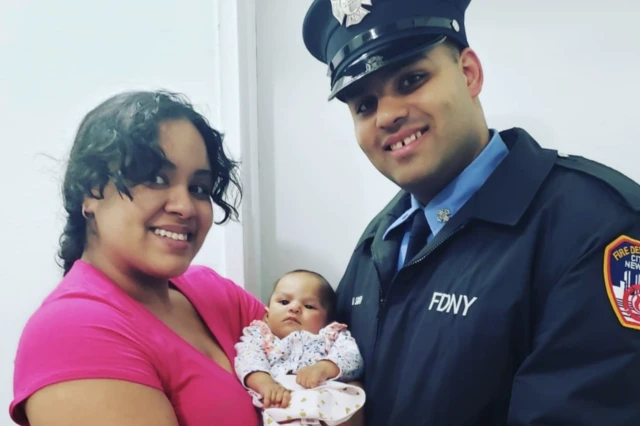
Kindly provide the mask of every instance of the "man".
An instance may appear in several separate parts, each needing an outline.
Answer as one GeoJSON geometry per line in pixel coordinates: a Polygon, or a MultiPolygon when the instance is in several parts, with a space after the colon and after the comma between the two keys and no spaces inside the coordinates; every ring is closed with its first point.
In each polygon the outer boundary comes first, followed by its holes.
{"type": "Polygon", "coordinates": [[[357,141],[374,166],[402,190],[372,221],[358,242],[338,290],[340,319],[348,323],[365,359],[366,421],[367,426],[419,425],[623,425],[640,424],[640,296],[640,186],[615,171],[581,157],[569,156],[542,147],[523,129],[515,128],[501,132],[488,128],[479,99],[483,84],[482,64],[467,42],[463,17],[470,0],[314,0],[304,21],[304,42],[312,55],[329,66],[331,97],[345,102],[352,113],[357,141]]]}

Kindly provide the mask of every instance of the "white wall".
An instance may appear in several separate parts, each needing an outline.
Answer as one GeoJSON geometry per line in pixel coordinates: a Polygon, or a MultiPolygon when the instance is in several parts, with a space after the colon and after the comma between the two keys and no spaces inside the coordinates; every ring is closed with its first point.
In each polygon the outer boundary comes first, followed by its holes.
{"type": "MultiPolygon", "coordinates": [[[[638,43],[640,36],[636,18],[640,13],[640,2],[629,0],[575,2],[571,0],[541,0],[533,2],[506,0],[474,0],[468,10],[467,27],[470,41],[483,62],[486,81],[481,97],[490,126],[500,128],[517,126],[527,128],[544,146],[582,155],[610,164],[640,182],[640,130],[638,119],[640,92],[638,43]]],[[[306,53],[301,35],[302,20],[310,1],[270,0],[257,3],[258,29],[258,95],[262,263],[263,295],[267,294],[272,280],[287,270],[300,267],[316,268],[336,284],[343,272],[354,245],[368,222],[396,191],[395,187],[378,173],[357,146],[348,109],[337,101],[325,102],[329,89],[325,66],[306,53]]]]}
{"type": "MultiPolygon", "coordinates": [[[[6,408],[11,398],[13,359],[19,334],[28,316],[57,282],[61,272],[53,261],[62,224],[59,191],[63,163],[47,157],[64,160],[79,120],[88,109],[117,91],[135,88],[166,88],[186,93],[225,134],[233,155],[243,161],[244,188],[243,223],[214,229],[196,262],[211,266],[256,293],[266,296],[274,279],[286,270],[301,267],[316,269],[336,283],[365,224],[397,190],[377,172],[357,147],[347,109],[338,102],[327,103],[328,85],[324,67],[305,51],[301,36],[302,19],[310,0],[191,0],[158,2],[113,0],[101,3],[72,0],[1,0],[0,9],[0,139],[6,158],[0,173],[2,204],[0,221],[4,226],[0,278],[4,291],[0,303],[0,424],[9,424],[6,408]]],[[[640,11],[640,3],[630,0],[579,3],[568,0],[517,2],[506,0],[474,0],[468,15],[469,36],[485,65],[486,83],[482,99],[491,127],[523,126],[544,145],[603,161],[640,181],[640,169],[634,166],[640,153],[640,131],[636,125],[640,85],[634,71],[640,68],[637,46],[640,36],[634,18],[640,11]]]]}
{"type": "MultiPolygon", "coordinates": [[[[1,0],[0,5],[0,141],[4,155],[0,169],[1,195],[0,222],[3,226],[3,243],[0,247],[2,295],[0,299],[0,424],[10,424],[8,406],[12,396],[13,361],[20,332],[26,320],[62,276],[55,262],[58,238],[63,226],[60,189],[65,157],[71,145],[75,130],[83,115],[103,99],[122,90],[142,88],[164,88],[185,93],[215,126],[227,133],[229,147],[236,158],[240,158],[240,127],[244,121],[231,101],[239,96],[238,84],[232,80],[238,73],[238,55],[235,19],[238,12],[234,2],[226,0],[220,5],[214,0],[153,1],[149,0],[96,2],[73,0],[1,0]],[[226,45],[220,45],[219,32],[225,34],[226,45]],[[228,108],[222,109],[222,99],[226,99],[228,108]],[[225,66],[220,68],[221,56],[225,59],[225,66]],[[220,12],[226,19],[217,19],[220,12]]],[[[242,231],[236,226],[214,228],[195,262],[211,266],[242,284],[242,231]]]]}

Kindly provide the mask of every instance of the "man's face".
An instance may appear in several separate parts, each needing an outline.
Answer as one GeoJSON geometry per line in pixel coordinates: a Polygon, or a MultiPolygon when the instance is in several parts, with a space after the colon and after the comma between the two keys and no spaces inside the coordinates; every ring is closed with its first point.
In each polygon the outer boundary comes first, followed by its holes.
{"type": "Polygon", "coordinates": [[[425,203],[466,167],[482,150],[488,139],[488,133],[483,134],[481,129],[486,129],[476,98],[482,88],[482,68],[474,52],[467,48],[458,59],[446,45],[440,45],[409,63],[396,67],[390,66],[366,77],[349,88],[345,98],[353,117],[356,136],[360,146],[374,166],[385,176],[402,188],[414,194],[425,203]]]}

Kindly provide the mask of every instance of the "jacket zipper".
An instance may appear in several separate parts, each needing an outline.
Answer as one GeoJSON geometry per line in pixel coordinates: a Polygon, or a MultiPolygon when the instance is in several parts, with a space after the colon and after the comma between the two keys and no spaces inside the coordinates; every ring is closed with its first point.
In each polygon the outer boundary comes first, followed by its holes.
{"type": "MultiPolygon", "coordinates": [[[[376,328],[376,332],[372,354],[375,353],[379,335],[381,319],[381,315],[385,305],[386,299],[396,278],[402,269],[419,263],[425,259],[434,251],[445,242],[447,241],[461,230],[464,229],[467,223],[466,222],[454,230],[436,245],[429,250],[425,255],[401,267],[395,274],[389,284],[386,295],[383,292],[382,283],[379,284],[379,290],[380,304],[377,315],[376,328]]],[[[374,266],[379,276],[380,276],[378,269],[374,262],[374,266]]]]}

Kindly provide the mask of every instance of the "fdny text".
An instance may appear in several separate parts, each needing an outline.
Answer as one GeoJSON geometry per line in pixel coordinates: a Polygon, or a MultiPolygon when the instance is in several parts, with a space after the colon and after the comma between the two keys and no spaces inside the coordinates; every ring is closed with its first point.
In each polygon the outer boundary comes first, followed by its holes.
{"type": "Polygon", "coordinates": [[[469,299],[467,295],[459,295],[436,292],[434,292],[429,306],[429,310],[435,309],[439,312],[453,313],[455,315],[462,314],[462,316],[467,316],[470,307],[474,304],[478,297],[474,297],[469,299]]]}

